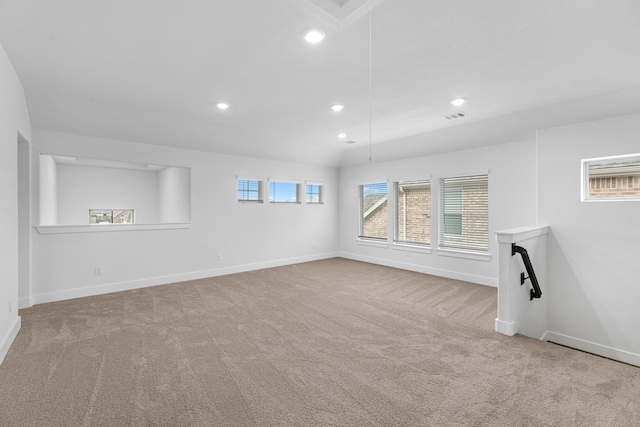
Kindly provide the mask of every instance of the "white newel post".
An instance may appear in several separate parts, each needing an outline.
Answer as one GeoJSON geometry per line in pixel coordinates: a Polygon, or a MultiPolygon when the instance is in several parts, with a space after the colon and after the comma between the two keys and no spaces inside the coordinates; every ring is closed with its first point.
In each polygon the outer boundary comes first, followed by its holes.
{"type": "Polygon", "coordinates": [[[547,305],[548,297],[547,274],[547,236],[549,232],[549,226],[526,227],[496,232],[496,238],[498,245],[498,316],[495,323],[495,330],[509,336],[519,334],[535,338],[542,339],[547,331],[547,305]],[[528,277],[522,258],[520,254],[512,255],[512,247],[513,243],[526,249],[542,292],[542,297],[531,300],[530,293],[532,287],[530,279],[526,279],[525,283],[521,285],[521,273],[528,277]]]}

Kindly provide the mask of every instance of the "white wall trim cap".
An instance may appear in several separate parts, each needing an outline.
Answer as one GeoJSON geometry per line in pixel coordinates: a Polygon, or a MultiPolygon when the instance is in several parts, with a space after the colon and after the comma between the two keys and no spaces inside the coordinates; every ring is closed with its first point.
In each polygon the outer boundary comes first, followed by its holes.
{"type": "Polygon", "coordinates": [[[529,227],[525,227],[510,229],[502,231],[495,232],[496,238],[497,243],[515,243],[535,238],[544,235],[548,234],[550,230],[550,226],[533,226],[529,227]]]}
{"type": "Polygon", "coordinates": [[[186,229],[191,228],[192,223],[160,223],[156,224],[104,224],[82,225],[58,225],[36,226],[36,228],[39,234],[59,234],[82,233],[107,232],[130,231],[155,230],[180,229],[186,229]]]}

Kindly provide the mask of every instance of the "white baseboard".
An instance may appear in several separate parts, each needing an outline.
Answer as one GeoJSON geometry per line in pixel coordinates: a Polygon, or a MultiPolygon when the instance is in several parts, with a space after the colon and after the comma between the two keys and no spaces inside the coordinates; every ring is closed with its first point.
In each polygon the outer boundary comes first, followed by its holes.
{"type": "Polygon", "coordinates": [[[343,252],[339,252],[338,255],[343,258],[376,264],[406,270],[442,277],[474,283],[488,286],[497,287],[497,278],[482,276],[435,268],[414,264],[405,263],[384,259],[365,256],[357,254],[343,252]]]}
{"type": "Polygon", "coordinates": [[[605,357],[640,367],[640,354],[637,354],[623,350],[618,349],[592,342],[554,332],[547,331],[542,338],[544,341],[548,341],[563,345],[605,357]]]}
{"type": "Polygon", "coordinates": [[[1,364],[9,350],[19,331],[21,326],[21,317],[17,316],[6,335],[2,339],[0,342],[0,364],[1,364]]]}
{"type": "Polygon", "coordinates": [[[34,304],[32,298],[30,297],[26,297],[22,298],[19,298],[18,301],[18,308],[21,309],[28,308],[32,306],[34,304]]]}
{"type": "Polygon", "coordinates": [[[85,297],[167,284],[232,274],[299,263],[319,260],[337,257],[339,254],[331,252],[315,255],[283,259],[221,268],[217,269],[207,270],[129,281],[52,292],[36,294],[30,298],[22,298],[19,302],[20,308],[30,307],[31,305],[85,297]],[[23,307],[24,303],[32,303],[23,307]]]}
{"type": "Polygon", "coordinates": [[[497,318],[495,320],[495,330],[498,332],[508,336],[512,336],[516,334],[516,322],[509,322],[503,321],[497,318]]]}

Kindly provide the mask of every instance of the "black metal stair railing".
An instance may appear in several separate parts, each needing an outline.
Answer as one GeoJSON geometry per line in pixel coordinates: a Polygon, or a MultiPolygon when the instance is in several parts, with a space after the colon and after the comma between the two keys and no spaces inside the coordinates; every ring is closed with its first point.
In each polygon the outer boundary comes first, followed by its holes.
{"type": "Polygon", "coordinates": [[[533,287],[530,291],[530,300],[541,297],[542,293],[541,289],[538,282],[532,265],[527,251],[524,247],[518,246],[514,243],[512,243],[512,257],[518,252],[521,256],[529,277],[525,278],[524,273],[521,273],[521,286],[527,278],[531,280],[531,283],[533,287]]]}

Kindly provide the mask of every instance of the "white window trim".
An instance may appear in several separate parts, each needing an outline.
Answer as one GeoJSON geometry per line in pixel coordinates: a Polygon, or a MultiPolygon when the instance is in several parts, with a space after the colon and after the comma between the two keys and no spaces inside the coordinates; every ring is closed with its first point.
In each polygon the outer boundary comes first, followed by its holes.
{"type": "Polygon", "coordinates": [[[372,238],[362,237],[358,237],[357,242],[359,245],[375,247],[382,248],[388,248],[389,244],[388,240],[372,238]]]}
{"type": "Polygon", "coordinates": [[[360,212],[360,187],[366,185],[378,183],[386,183],[387,187],[387,204],[390,196],[389,190],[390,182],[393,183],[388,179],[381,179],[379,180],[369,180],[358,183],[356,187],[356,196],[359,202],[358,211],[358,226],[357,239],[358,243],[366,246],[387,247],[389,246],[389,241],[393,241],[393,236],[388,234],[390,231],[389,216],[387,211],[387,239],[381,239],[372,237],[362,236],[359,235],[362,228],[362,212],[360,212]]]}
{"type": "Polygon", "coordinates": [[[489,251],[485,252],[477,251],[473,251],[460,249],[442,248],[437,248],[436,253],[441,256],[445,256],[459,258],[474,260],[483,261],[491,261],[492,255],[489,251]]]}
{"type": "Polygon", "coordinates": [[[425,254],[431,254],[433,250],[432,246],[429,244],[414,244],[398,242],[391,242],[391,248],[395,250],[410,252],[420,253],[425,254]]]}

